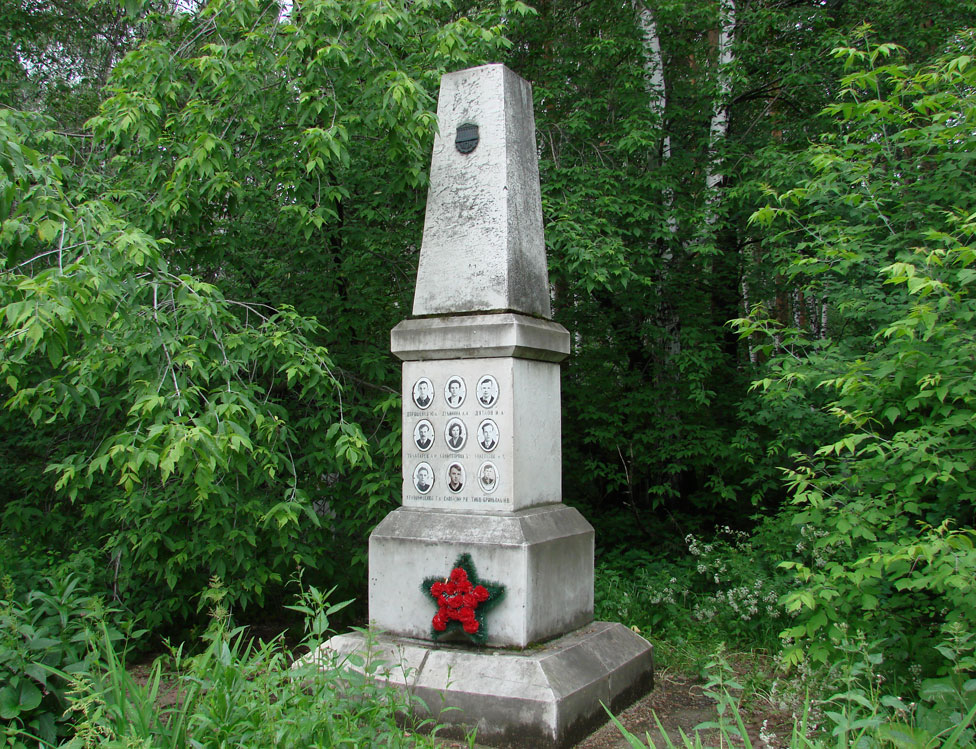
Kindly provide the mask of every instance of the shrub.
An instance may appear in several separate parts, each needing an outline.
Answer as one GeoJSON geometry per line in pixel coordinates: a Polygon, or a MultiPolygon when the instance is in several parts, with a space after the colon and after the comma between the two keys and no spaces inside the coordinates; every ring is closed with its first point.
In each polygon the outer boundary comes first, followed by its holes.
{"type": "Polygon", "coordinates": [[[748,648],[778,649],[777,636],[787,618],[779,600],[790,588],[790,577],[775,566],[785,552],[781,535],[784,522],[770,519],[752,535],[723,526],[707,541],[690,534],[685,539],[688,556],[661,559],[639,549],[606,553],[596,567],[596,614],[598,618],[619,621],[638,628],[656,639],[666,639],[675,644],[687,641],[693,631],[695,638],[713,643],[723,640],[748,648]]]}
{"type": "Polygon", "coordinates": [[[835,426],[816,449],[798,456],[787,474],[795,522],[810,529],[808,554],[787,563],[800,585],[785,602],[797,620],[784,634],[792,640],[788,658],[829,663],[836,657],[842,623],[884,643],[886,668],[906,676],[909,665],[919,664],[933,678],[949,667],[941,652],[951,628],[976,629],[976,558],[973,523],[976,500],[976,389],[974,383],[976,297],[971,289],[976,270],[976,192],[961,170],[976,148],[972,91],[976,81],[976,32],[957,32],[941,60],[921,67],[904,64],[896,45],[871,45],[866,31],[857,46],[834,51],[848,69],[840,98],[823,113],[835,118],[836,132],[782,164],[794,188],[778,194],[752,218],[768,226],[780,221],[787,231],[768,238],[769,249],[789,246],[782,269],[808,296],[822,299],[828,326],[818,335],[799,327],[787,327],[757,309],[749,320],[735,321],[743,335],[763,334],[769,342],[767,376],[754,384],[774,411],[786,393],[801,393],[808,406],[831,416],[835,426]]]}
{"type": "Polygon", "coordinates": [[[86,590],[81,576],[70,573],[45,576],[34,589],[19,595],[11,574],[0,576],[0,685],[0,734],[9,740],[29,736],[50,743],[67,734],[69,727],[63,715],[70,702],[66,694],[68,681],[75,675],[89,671],[94,661],[93,641],[99,634],[113,645],[123,637],[122,631],[113,623],[120,611],[105,606],[101,599],[86,590]]]}

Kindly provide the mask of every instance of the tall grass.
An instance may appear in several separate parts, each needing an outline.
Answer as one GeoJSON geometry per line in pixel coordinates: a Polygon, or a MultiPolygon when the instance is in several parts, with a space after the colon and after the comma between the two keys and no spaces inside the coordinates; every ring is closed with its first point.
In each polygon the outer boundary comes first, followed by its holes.
{"type": "MultiPolygon", "coordinates": [[[[46,741],[26,730],[7,733],[9,741],[45,747],[163,747],[169,749],[206,746],[285,747],[434,746],[437,725],[411,720],[416,704],[405,692],[344,668],[341,662],[326,656],[294,661],[280,637],[268,642],[251,640],[243,627],[232,627],[219,602],[220,582],[216,582],[211,626],[205,636],[205,647],[196,655],[187,655],[181,645],[153,662],[146,680],[137,680],[127,668],[118,644],[106,627],[98,641],[93,666],[73,675],[51,667],[47,670],[68,682],[69,717],[73,718],[73,734],[62,744],[46,741]]],[[[306,631],[302,648],[316,649],[329,634],[329,617],[350,602],[330,604],[328,594],[309,587],[296,608],[306,614],[306,631]]],[[[381,669],[383,664],[373,661],[373,670],[381,669]]]]}

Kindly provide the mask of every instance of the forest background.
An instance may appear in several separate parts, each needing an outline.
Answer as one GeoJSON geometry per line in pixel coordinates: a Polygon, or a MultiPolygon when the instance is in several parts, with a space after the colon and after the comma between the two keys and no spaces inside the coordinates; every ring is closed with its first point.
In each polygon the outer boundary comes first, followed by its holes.
{"type": "MultiPolygon", "coordinates": [[[[535,3],[408,0],[1,0],[0,5],[0,550],[7,685],[0,692],[0,718],[23,727],[63,694],[52,675],[29,664],[66,645],[31,641],[46,600],[55,612],[95,600],[159,638],[189,636],[204,626],[216,589],[237,622],[279,617],[295,579],[360,601],[352,618],[363,617],[367,535],[400,496],[399,365],[389,353],[388,332],[411,308],[440,75],[447,71],[499,60],[533,83],[554,318],[571,331],[572,353],[563,371],[564,497],[597,527],[598,614],[633,625],[675,653],[702,643],[765,649],[809,677],[842,671],[875,696],[870,729],[897,724],[934,735],[976,703],[975,473],[976,89],[976,2],[889,0],[541,0],[535,3]]],[[[858,701],[849,697],[830,725],[853,731],[858,701]]]]}

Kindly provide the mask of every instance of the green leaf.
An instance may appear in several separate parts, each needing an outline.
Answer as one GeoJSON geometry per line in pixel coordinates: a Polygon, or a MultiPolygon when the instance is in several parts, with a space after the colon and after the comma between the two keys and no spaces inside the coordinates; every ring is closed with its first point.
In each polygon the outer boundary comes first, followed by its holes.
{"type": "Polygon", "coordinates": [[[42,695],[39,689],[29,680],[23,679],[20,684],[20,688],[18,697],[19,703],[19,707],[22,712],[30,712],[39,706],[42,700],[42,695]]]}
{"type": "Polygon", "coordinates": [[[60,364],[63,358],[63,350],[56,338],[52,337],[46,341],[46,353],[49,361],[52,367],[57,368],[60,364]]]}
{"type": "Polygon", "coordinates": [[[7,720],[12,720],[18,717],[22,709],[20,702],[19,690],[13,686],[8,685],[0,689],[0,718],[7,720]]]}

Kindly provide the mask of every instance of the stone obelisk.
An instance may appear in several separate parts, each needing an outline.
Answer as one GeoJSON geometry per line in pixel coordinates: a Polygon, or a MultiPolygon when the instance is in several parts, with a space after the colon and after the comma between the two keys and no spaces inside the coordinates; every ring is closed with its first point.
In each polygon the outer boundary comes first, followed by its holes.
{"type": "MultiPolygon", "coordinates": [[[[381,657],[394,666],[385,677],[422,697],[438,719],[461,731],[476,726],[479,744],[564,746],[606,717],[600,702],[619,708],[651,687],[654,660],[649,643],[621,625],[593,621],[593,529],[578,512],[562,503],[559,362],[569,354],[568,331],[551,320],[531,86],[502,65],[488,65],[445,75],[441,84],[427,208],[412,317],[392,330],[392,352],[403,361],[403,503],[377,526],[369,541],[369,616],[381,657]],[[468,555],[482,578],[505,585],[504,599],[484,617],[483,646],[474,647],[463,636],[444,640],[431,629],[435,603],[421,587],[426,578],[447,575],[460,555],[468,555]]],[[[344,654],[366,647],[361,634],[334,637],[326,647],[344,654]]]]}

